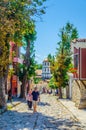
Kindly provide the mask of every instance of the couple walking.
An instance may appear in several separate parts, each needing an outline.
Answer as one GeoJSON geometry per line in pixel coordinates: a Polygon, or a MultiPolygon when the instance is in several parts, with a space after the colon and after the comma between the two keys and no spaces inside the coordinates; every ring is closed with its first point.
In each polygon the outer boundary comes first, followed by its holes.
{"type": "Polygon", "coordinates": [[[32,108],[32,104],[33,106],[33,112],[37,112],[37,104],[40,97],[39,98],[39,93],[37,87],[35,87],[33,91],[31,90],[29,90],[27,97],[27,101],[29,109],[31,109],[32,108]]]}

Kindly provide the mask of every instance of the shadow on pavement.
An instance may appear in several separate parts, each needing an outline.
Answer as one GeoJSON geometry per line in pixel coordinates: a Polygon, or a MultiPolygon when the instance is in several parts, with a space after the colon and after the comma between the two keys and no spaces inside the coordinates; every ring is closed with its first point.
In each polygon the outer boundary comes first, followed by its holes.
{"type": "MultiPolygon", "coordinates": [[[[30,110],[26,110],[26,108],[22,107],[22,109],[19,113],[17,110],[9,110],[1,115],[0,116],[0,130],[82,130],[81,127],[80,123],[79,122],[75,122],[75,124],[73,120],[64,118],[65,119],[61,118],[54,118],[53,116],[51,117],[52,116],[47,116],[45,112],[45,114],[43,114],[39,112],[33,114],[33,113],[32,109],[30,112],[30,110]],[[25,110],[27,112],[24,112],[24,108],[25,110]]],[[[40,103],[44,106],[45,105],[49,105],[51,104],[42,103],[42,102],[40,103]]],[[[25,104],[26,106],[26,101],[25,104]]]]}
{"type": "Polygon", "coordinates": [[[38,105],[43,106],[50,106],[50,104],[46,102],[45,103],[43,102],[39,102],[38,105]]]}

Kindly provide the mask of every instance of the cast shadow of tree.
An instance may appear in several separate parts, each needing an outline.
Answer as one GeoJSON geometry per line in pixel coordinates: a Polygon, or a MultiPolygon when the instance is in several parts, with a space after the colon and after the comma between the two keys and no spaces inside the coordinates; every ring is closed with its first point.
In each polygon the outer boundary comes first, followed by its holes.
{"type": "MultiPolygon", "coordinates": [[[[72,128],[76,128],[73,130],[81,130],[80,125],[80,123],[79,122],[75,122],[70,119],[56,118],[49,116],[46,115],[46,112],[45,114],[41,113],[40,112],[36,113],[33,114],[33,111],[29,110],[28,110],[25,112],[22,111],[26,108],[23,108],[21,112],[15,111],[17,110],[13,111],[15,110],[10,110],[4,113],[0,116],[0,130],[6,130],[10,129],[8,130],[72,130],[72,128]],[[3,123],[4,125],[4,129],[3,128],[3,123]]],[[[44,103],[43,105],[45,105],[44,103]]]]}
{"type": "Polygon", "coordinates": [[[50,104],[46,102],[39,102],[38,105],[41,106],[50,106],[50,104]]]}

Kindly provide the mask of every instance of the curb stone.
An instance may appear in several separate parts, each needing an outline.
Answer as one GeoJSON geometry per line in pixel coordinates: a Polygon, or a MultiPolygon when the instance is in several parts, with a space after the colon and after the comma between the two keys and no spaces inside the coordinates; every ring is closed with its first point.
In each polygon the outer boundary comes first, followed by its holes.
{"type": "Polygon", "coordinates": [[[67,108],[69,107],[66,107],[58,98],[58,100],[69,112],[73,115],[74,119],[76,122],[80,122],[78,118],[73,114],[74,113],[67,108]]]}

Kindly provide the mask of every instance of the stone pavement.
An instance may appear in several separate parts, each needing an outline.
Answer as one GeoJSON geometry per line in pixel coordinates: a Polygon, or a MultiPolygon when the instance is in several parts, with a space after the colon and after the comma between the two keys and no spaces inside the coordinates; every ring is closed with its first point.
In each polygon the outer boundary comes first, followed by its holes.
{"type": "Polygon", "coordinates": [[[85,125],[86,125],[86,109],[77,109],[79,108],[75,107],[75,103],[70,100],[64,99],[59,99],[60,102],[72,113],[73,113],[73,114],[78,121],[85,125]]]}
{"type": "Polygon", "coordinates": [[[18,105],[25,100],[21,98],[13,98],[11,103],[9,100],[7,103],[7,108],[9,109],[16,106],[17,105],[18,105]]]}
{"type": "Polygon", "coordinates": [[[75,116],[65,107],[63,105],[59,100],[56,100],[56,97],[51,95],[46,94],[42,94],[41,96],[41,100],[38,106],[38,111],[37,113],[33,113],[33,111],[28,109],[28,107],[26,101],[21,102],[20,104],[14,107],[10,110],[6,112],[1,115],[0,116],[0,130],[86,130],[86,126],[82,125],[81,123],[76,120],[75,116]]]}
{"type": "MultiPolygon", "coordinates": [[[[8,101],[7,104],[7,108],[8,110],[11,109],[22,102],[24,99],[20,98],[15,98],[11,100],[13,101],[12,102],[8,101]]],[[[6,109],[1,108],[0,110],[0,114],[4,113],[6,110],[6,109]]]]}

